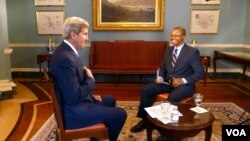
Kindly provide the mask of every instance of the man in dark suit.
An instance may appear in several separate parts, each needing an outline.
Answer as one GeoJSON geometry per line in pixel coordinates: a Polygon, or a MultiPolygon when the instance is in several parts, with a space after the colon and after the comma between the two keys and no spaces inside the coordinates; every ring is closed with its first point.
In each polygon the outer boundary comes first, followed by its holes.
{"type": "Polygon", "coordinates": [[[154,83],[148,84],[144,86],[141,92],[141,96],[138,114],[137,113],[137,117],[142,118],[142,119],[138,124],[131,128],[131,132],[137,132],[141,131],[146,128],[146,123],[147,121],[145,107],[151,106],[152,100],[157,94],[166,92],[170,92],[168,99],[169,102],[178,102],[187,97],[191,97],[194,93],[195,82],[200,79],[204,78],[204,69],[202,64],[200,60],[200,56],[199,51],[195,48],[189,47],[185,42],[186,30],[182,27],[176,27],[171,31],[170,39],[173,45],[165,50],[163,63],[160,67],[159,72],[159,77],[158,75],[154,83]]]}
{"type": "MultiPolygon", "coordinates": [[[[116,102],[114,97],[108,96],[92,95],[92,91],[96,86],[94,77],[90,69],[82,65],[82,64],[79,58],[78,50],[82,49],[85,43],[88,39],[88,29],[89,25],[87,21],[78,17],[70,17],[65,20],[63,36],[64,40],[61,44],[55,51],[52,57],[51,64],[51,72],[54,83],[55,91],[61,110],[64,124],[66,129],[75,129],[89,126],[94,124],[103,122],[108,128],[109,132],[109,137],[111,141],[116,141],[121,130],[125,122],[127,115],[124,109],[116,107],[116,102]]],[[[91,139],[95,140],[94,138],[91,139]]]]}

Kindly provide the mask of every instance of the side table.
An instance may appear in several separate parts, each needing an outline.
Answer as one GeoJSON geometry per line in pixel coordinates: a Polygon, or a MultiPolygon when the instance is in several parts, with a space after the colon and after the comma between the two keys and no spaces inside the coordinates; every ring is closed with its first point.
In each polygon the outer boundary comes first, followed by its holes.
{"type": "Polygon", "coordinates": [[[39,65],[40,79],[42,82],[42,77],[41,66],[43,62],[47,61],[48,72],[49,70],[50,72],[50,61],[52,57],[52,54],[38,54],[37,57],[37,64],[39,65]]]}
{"type": "Polygon", "coordinates": [[[189,109],[195,106],[191,104],[187,104],[179,103],[175,105],[179,106],[178,107],[178,109],[183,115],[184,116],[180,116],[180,118],[178,122],[174,123],[163,124],[162,122],[155,118],[151,118],[148,114],[147,133],[147,139],[148,141],[152,141],[152,132],[155,128],[156,129],[164,139],[171,141],[179,141],[187,137],[192,137],[196,135],[203,130],[205,130],[205,141],[210,141],[212,133],[212,124],[214,121],[214,117],[212,113],[210,112],[203,113],[198,115],[198,117],[194,117],[196,113],[189,109]]]}

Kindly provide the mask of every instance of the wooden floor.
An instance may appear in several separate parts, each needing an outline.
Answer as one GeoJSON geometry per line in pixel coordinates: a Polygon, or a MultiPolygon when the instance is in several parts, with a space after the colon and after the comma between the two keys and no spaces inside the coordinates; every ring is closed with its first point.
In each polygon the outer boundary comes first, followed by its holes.
{"type": "MultiPolygon", "coordinates": [[[[8,136],[8,140],[27,139],[29,140],[53,112],[52,105],[49,99],[45,97],[40,97],[36,98],[32,92],[26,88],[21,84],[17,82],[17,88],[18,94],[12,100],[4,101],[0,101],[0,125],[7,125],[5,126],[0,126],[0,140],[5,140],[8,136]],[[17,99],[20,101],[19,105],[22,101],[27,103],[25,110],[21,110],[20,106],[17,106],[15,112],[10,112],[9,106],[13,111],[13,103],[17,103],[17,99]],[[16,122],[20,126],[14,126],[16,122]],[[34,105],[36,105],[36,110],[34,110],[34,105]],[[11,124],[7,123],[12,120],[11,124]],[[12,103],[9,101],[15,101],[12,103]]],[[[250,83],[241,83],[240,80],[217,80],[215,81],[209,80],[207,87],[202,83],[197,84],[196,91],[200,93],[204,94],[204,102],[233,102],[245,110],[250,104],[250,83]]],[[[116,97],[117,101],[139,101],[140,97],[140,91],[144,84],[98,84],[94,94],[108,95],[112,95],[116,97]]]]}
{"type": "MultiPolygon", "coordinates": [[[[204,102],[232,102],[244,109],[250,105],[250,83],[241,83],[240,80],[219,80],[213,81],[215,80],[210,80],[205,87],[203,82],[198,83],[196,87],[196,92],[198,93],[202,93],[204,96],[204,102]]],[[[139,101],[140,99],[140,92],[143,86],[143,84],[116,84],[118,85],[110,84],[99,84],[94,92],[94,94],[107,95],[112,95],[116,97],[116,100],[121,101],[139,101]]]]}

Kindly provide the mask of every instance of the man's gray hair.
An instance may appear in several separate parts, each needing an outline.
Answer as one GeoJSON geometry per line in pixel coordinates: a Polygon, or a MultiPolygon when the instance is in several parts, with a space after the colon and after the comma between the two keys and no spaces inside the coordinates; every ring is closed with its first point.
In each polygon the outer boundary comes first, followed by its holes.
{"type": "Polygon", "coordinates": [[[89,27],[89,23],[85,20],[81,18],[77,17],[70,17],[66,19],[65,19],[63,27],[63,38],[65,39],[69,39],[70,37],[70,33],[73,32],[77,34],[78,34],[83,30],[81,29],[86,27],[87,28],[89,27]]]}

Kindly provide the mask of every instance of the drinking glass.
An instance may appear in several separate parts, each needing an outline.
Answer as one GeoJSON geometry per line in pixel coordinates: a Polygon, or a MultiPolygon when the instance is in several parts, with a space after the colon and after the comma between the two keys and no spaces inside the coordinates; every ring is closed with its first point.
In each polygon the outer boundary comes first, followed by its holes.
{"type": "Polygon", "coordinates": [[[196,105],[196,109],[200,109],[198,108],[200,107],[203,100],[203,94],[199,93],[195,93],[194,96],[195,103],[196,105]]]}
{"type": "MultiPolygon", "coordinates": [[[[195,106],[196,111],[199,111],[200,109],[201,104],[203,99],[203,95],[199,93],[195,93],[194,95],[194,99],[196,107],[195,106]]],[[[196,112],[194,117],[195,119],[199,119],[199,114],[196,112]]]]}
{"type": "Polygon", "coordinates": [[[164,118],[167,118],[168,120],[169,116],[169,112],[168,114],[170,106],[171,105],[170,102],[166,101],[164,102],[162,102],[161,105],[161,110],[164,116],[164,118]]]}
{"type": "Polygon", "coordinates": [[[164,102],[162,102],[161,105],[161,109],[163,113],[167,113],[170,106],[170,102],[166,101],[164,102]]]}

